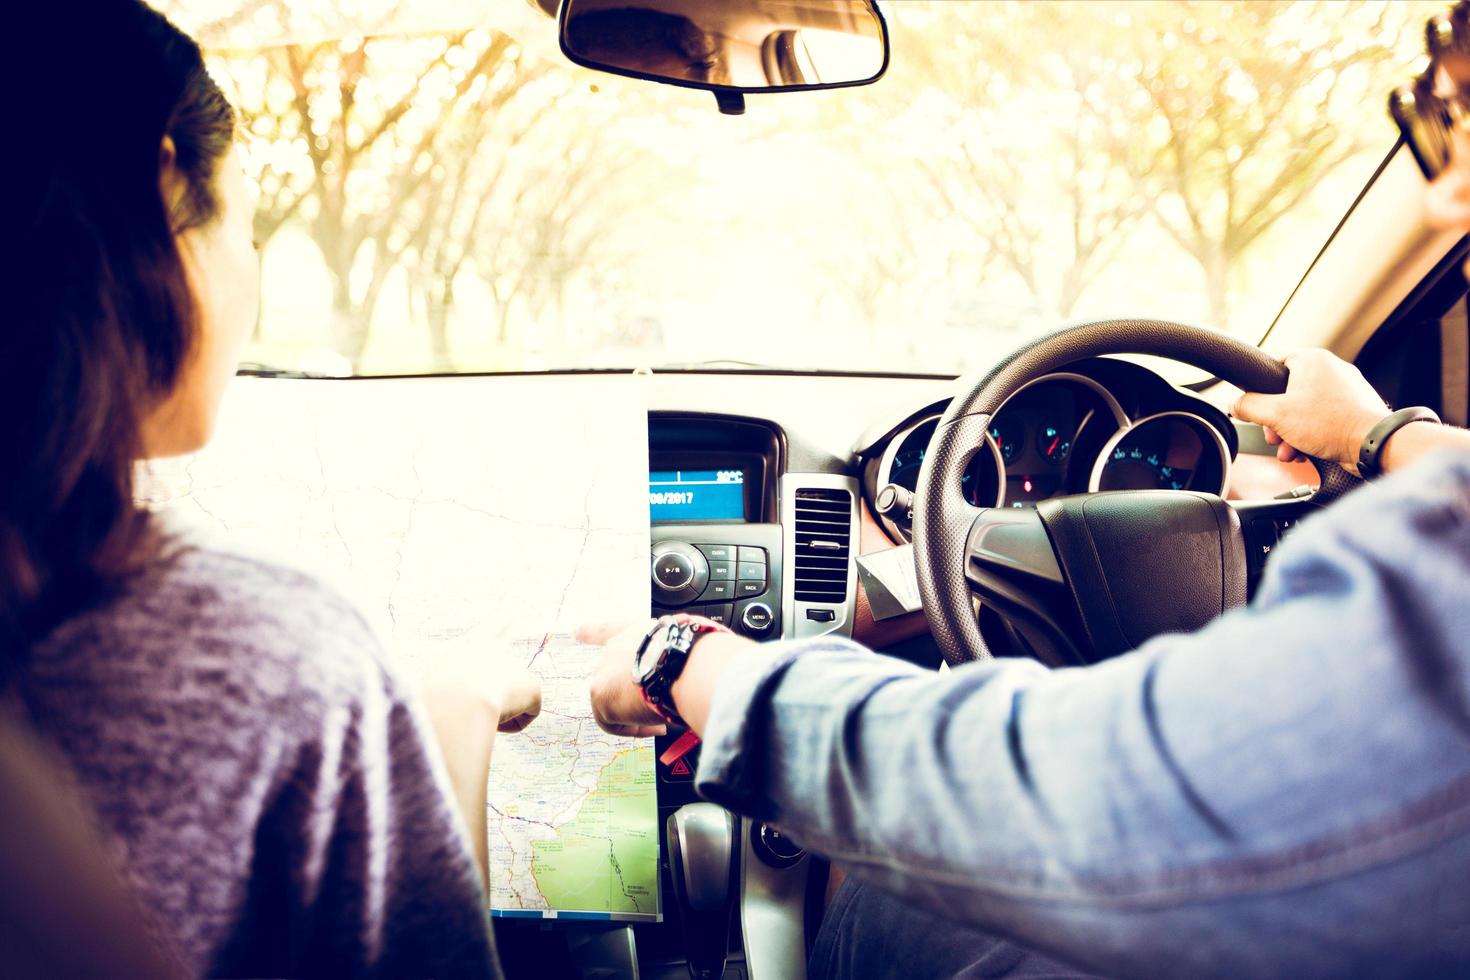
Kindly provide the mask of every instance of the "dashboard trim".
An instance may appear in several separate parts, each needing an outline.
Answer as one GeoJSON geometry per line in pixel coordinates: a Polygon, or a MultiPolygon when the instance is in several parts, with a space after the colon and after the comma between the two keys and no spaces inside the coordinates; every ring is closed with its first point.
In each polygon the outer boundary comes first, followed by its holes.
{"type": "Polygon", "coordinates": [[[751,978],[804,977],[806,964],[806,924],[804,911],[812,858],[807,852],[790,868],[780,869],[771,867],[754,850],[751,839],[756,822],[736,816],[735,820],[740,849],[740,893],[739,910],[746,968],[751,978]]]}
{"type": "Polygon", "coordinates": [[[999,414],[1011,400],[1033,386],[1053,380],[1064,380],[1078,383],[1092,390],[1101,397],[1112,412],[1116,423],[1120,428],[1128,426],[1129,416],[1115,396],[1110,390],[1095,379],[1079,373],[1063,371],[1048,374],[1023,385],[998,408],[995,414],[999,414]]]}
{"type": "Polygon", "coordinates": [[[1185,410],[1173,409],[1155,413],[1129,422],[1119,429],[1105,442],[1096,459],[1089,478],[1088,493],[1099,492],[1102,472],[1106,467],[1109,455],[1126,436],[1134,430],[1152,421],[1167,417],[1182,417],[1202,426],[1211,436],[1220,456],[1222,470],[1221,485],[1218,491],[1200,491],[1205,492],[1217,492],[1222,498],[1227,495],[1230,483],[1232,461],[1229,448],[1224,437],[1215,425],[1202,416],[1185,410]]]}

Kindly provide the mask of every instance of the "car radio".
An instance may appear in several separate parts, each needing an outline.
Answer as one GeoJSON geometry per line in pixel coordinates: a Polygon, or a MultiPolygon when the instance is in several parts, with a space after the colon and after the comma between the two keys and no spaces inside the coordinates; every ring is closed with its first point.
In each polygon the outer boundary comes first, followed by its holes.
{"type": "Polygon", "coordinates": [[[727,417],[652,417],[650,423],[649,511],[652,531],[650,565],[653,615],[682,611],[703,615],[757,641],[781,637],[782,533],[776,518],[775,481],[781,463],[781,442],[768,425],[727,417]]]}
{"type": "Polygon", "coordinates": [[[654,616],[674,611],[686,611],[701,615],[757,640],[780,636],[781,555],[779,525],[745,524],[715,528],[680,525],[653,525],[651,568],[654,616]]]}
{"type": "Polygon", "coordinates": [[[699,614],[756,640],[780,636],[781,538],[779,525],[748,521],[748,502],[760,494],[751,495],[746,475],[750,471],[731,462],[724,468],[651,470],[649,484],[652,547],[650,567],[654,616],[677,610],[699,614]]]}

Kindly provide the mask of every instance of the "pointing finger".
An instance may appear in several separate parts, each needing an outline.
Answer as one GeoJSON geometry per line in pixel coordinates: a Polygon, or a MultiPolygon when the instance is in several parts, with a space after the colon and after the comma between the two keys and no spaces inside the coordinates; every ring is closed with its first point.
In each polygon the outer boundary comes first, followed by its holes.
{"type": "Polygon", "coordinates": [[[585,624],[576,630],[576,638],[581,642],[588,644],[601,646],[606,644],[611,638],[621,632],[621,626],[605,623],[595,623],[593,624],[585,624]]]}

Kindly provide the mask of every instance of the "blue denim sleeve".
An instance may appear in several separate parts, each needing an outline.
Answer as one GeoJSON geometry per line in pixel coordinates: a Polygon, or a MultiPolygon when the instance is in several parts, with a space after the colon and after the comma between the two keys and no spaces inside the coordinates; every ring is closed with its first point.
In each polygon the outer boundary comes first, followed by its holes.
{"type": "Polygon", "coordinates": [[[1162,636],[1128,655],[1085,669],[1048,670],[1025,661],[981,661],[943,675],[926,672],[837,639],[781,644],[728,674],[713,704],[697,786],[706,797],[749,816],[773,822],[853,874],[937,914],[998,931],[1089,968],[1132,974],[1305,975],[1364,970],[1432,970],[1470,957],[1470,684],[1470,459],[1443,456],[1359,492],[1301,524],[1279,551],[1257,601],[1194,634],[1162,636]]]}

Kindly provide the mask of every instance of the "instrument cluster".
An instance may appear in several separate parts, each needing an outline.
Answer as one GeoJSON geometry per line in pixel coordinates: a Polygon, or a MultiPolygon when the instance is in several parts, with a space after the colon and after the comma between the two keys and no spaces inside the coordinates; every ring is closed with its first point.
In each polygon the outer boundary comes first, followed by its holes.
{"type": "MultiPolygon", "coordinates": [[[[1142,399],[1130,391],[1127,409],[1116,393],[1092,374],[1068,371],[1046,375],[1020,389],[994,414],[986,439],[962,480],[965,499],[976,507],[1027,507],[1055,496],[1096,491],[1153,489],[1188,490],[1225,494],[1233,452],[1226,418],[1190,394],[1179,394],[1150,372],[1144,372],[1174,395],[1142,399]]],[[[920,469],[942,413],[934,410],[892,435],[875,469],[874,496],[889,484],[916,493],[920,469]]],[[[909,539],[907,523],[889,507],[880,507],[880,517],[891,535],[909,539]]],[[[1130,375],[1145,370],[1127,364],[1130,375]]]]}

